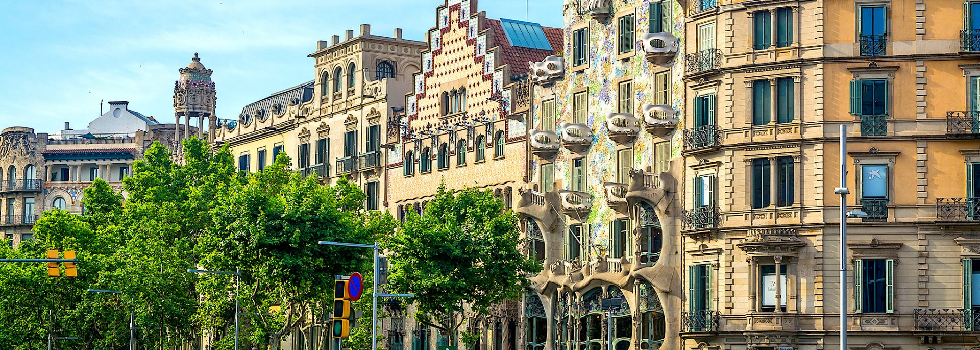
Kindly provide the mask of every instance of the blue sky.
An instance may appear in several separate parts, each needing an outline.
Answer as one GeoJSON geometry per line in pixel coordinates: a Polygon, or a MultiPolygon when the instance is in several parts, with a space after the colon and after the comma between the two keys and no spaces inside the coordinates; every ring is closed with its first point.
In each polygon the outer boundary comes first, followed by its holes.
{"type": "MultiPolygon", "coordinates": [[[[0,127],[29,126],[40,132],[57,132],[67,120],[75,128],[85,128],[89,121],[99,116],[99,101],[128,100],[132,109],[166,122],[174,122],[172,102],[173,84],[179,74],[177,70],[187,65],[194,52],[199,52],[205,66],[213,71],[218,93],[217,113],[220,118],[236,118],[243,106],[270,94],[314,78],[312,59],[306,56],[315,50],[316,40],[327,40],[365,23],[372,24],[372,34],[392,36],[395,27],[404,28],[404,38],[422,40],[425,30],[435,25],[437,0],[265,0],[182,0],[148,1],[45,0],[41,1],[0,1],[0,66],[6,67],[0,77],[0,127]]],[[[482,0],[478,6],[490,18],[507,18],[530,21],[557,27],[562,25],[562,0],[482,0]]]]}

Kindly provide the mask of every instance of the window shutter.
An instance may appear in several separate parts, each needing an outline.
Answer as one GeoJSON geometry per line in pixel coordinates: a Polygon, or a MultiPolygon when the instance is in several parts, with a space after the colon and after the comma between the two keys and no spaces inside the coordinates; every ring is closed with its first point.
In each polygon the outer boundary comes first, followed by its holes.
{"type": "Polygon", "coordinates": [[[662,3],[658,2],[653,2],[655,3],[650,3],[649,14],[649,33],[655,33],[665,31],[663,30],[662,11],[663,13],[662,3]]]}
{"type": "MultiPolygon", "coordinates": [[[[710,264],[704,265],[704,267],[706,286],[705,299],[705,310],[714,310],[713,300],[714,292],[714,272],[710,264]]],[[[707,324],[710,325],[710,323],[707,324]]]]}
{"type": "Polygon", "coordinates": [[[862,284],[863,280],[862,275],[862,260],[859,259],[855,260],[854,269],[854,303],[855,313],[861,313],[862,309],[862,290],[863,286],[862,284]]]}
{"type": "Polygon", "coordinates": [[[704,180],[704,177],[696,177],[695,180],[694,196],[695,200],[694,208],[698,208],[704,203],[703,199],[704,193],[702,193],[703,184],[704,180]]]}
{"type": "Polygon", "coordinates": [[[608,247],[607,252],[610,258],[618,258],[617,252],[618,242],[617,222],[618,221],[614,220],[609,222],[609,243],[608,247]]]}
{"type": "Polygon", "coordinates": [[[863,103],[862,98],[862,88],[863,82],[860,80],[854,80],[850,82],[850,115],[862,115],[862,107],[863,103]]]}
{"type": "MultiPolygon", "coordinates": [[[[964,299],[963,307],[966,311],[972,309],[972,259],[962,259],[963,277],[963,301],[964,299]]],[[[972,330],[972,322],[964,322],[968,330],[972,330]]],[[[973,319],[969,317],[966,319],[973,319]]]]}
{"type": "Polygon", "coordinates": [[[690,265],[689,268],[689,272],[688,276],[689,280],[689,312],[693,313],[697,310],[696,305],[697,301],[696,294],[696,284],[698,279],[697,275],[698,269],[698,265],[690,265]]]}
{"type": "Polygon", "coordinates": [[[888,259],[886,262],[886,313],[894,313],[894,260],[888,259]]]}
{"type": "Polygon", "coordinates": [[[707,104],[706,109],[707,121],[707,125],[715,125],[715,96],[716,95],[712,94],[707,96],[707,104]]]}
{"type": "MultiPolygon", "coordinates": [[[[980,111],[980,77],[972,77],[972,88],[970,93],[971,99],[971,111],[980,111]]],[[[976,125],[976,117],[973,117],[974,122],[976,125]]]]}
{"type": "Polygon", "coordinates": [[[694,102],[695,122],[695,127],[704,125],[704,120],[706,111],[705,110],[705,104],[704,102],[706,98],[705,96],[699,96],[695,98],[694,102]]]}
{"type": "Polygon", "coordinates": [[[706,189],[708,192],[705,196],[709,206],[715,204],[715,195],[714,191],[715,181],[715,176],[714,175],[706,177],[707,184],[706,185],[706,189]]]}
{"type": "Polygon", "coordinates": [[[884,88],[883,97],[884,95],[884,115],[889,115],[889,83],[887,80],[883,82],[884,88]]]}

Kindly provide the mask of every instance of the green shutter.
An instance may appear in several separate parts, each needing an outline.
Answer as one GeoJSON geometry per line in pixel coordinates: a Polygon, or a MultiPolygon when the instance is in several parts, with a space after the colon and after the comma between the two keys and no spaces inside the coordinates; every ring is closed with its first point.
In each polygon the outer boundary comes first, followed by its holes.
{"type": "MultiPolygon", "coordinates": [[[[971,310],[973,305],[972,304],[972,259],[962,259],[963,279],[963,301],[964,299],[963,308],[966,310],[971,310]]],[[[967,322],[969,328],[972,324],[972,322],[967,322]]]]}
{"type": "Polygon", "coordinates": [[[690,265],[689,268],[689,275],[688,273],[689,281],[689,312],[693,313],[693,312],[697,311],[696,306],[696,286],[698,266],[696,265],[690,265]]]}
{"type": "Polygon", "coordinates": [[[977,163],[966,163],[966,197],[973,197],[975,192],[975,186],[974,182],[975,168],[977,163]]]}
{"type": "Polygon", "coordinates": [[[894,313],[894,260],[888,259],[886,262],[886,313],[894,313]]]}
{"type": "MultiPolygon", "coordinates": [[[[972,77],[971,80],[971,89],[970,93],[971,99],[971,111],[980,111],[980,77],[972,77]]],[[[976,117],[973,117],[974,121],[974,125],[976,125],[976,117]]]]}
{"type": "Polygon", "coordinates": [[[889,83],[886,79],[886,81],[884,81],[884,113],[885,115],[889,115],[889,109],[890,111],[889,104],[889,83]]]}
{"type": "Polygon", "coordinates": [[[854,80],[850,82],[850,115],[862,115],[862,107],[863,103],[862,98],[862,86],[863,82],[860,80],[854,80]]]}
{"type": "Polygon", "coordinates": [[[614,220],[609,222],[609,239],[608,254],[610,258],[618,258],[617,252],[618,242],[617,224],[616,220],[614,220]]]}
{"type": "Polygon", "coordinates": [[[854,298],[854,307],[855,313],[861,313],[862,309],[862,287],[863,289],[862,281],[863,283],[862,274],[862,260],[856,259],[854,265],[854,298]]]}
{"type": "Polygon", "coordinates": [[[701,190],[702,189],[703,177],[700,177],[700,176],[695,178],[694,198],[695,198],[694,208],[698,208],[702,202],[702,196],[704,195],[701,190]]]}
{"type": "Polygon", "coordinates": [[[715,203],[714,189],[715,183],[715,177],[716,176],[712,175],[705,178],[707,182],[707,186],[706,186],[708,193],[705,195],[709,205],[714,205],[715,203]]]}
{"type": "Polygon", "coordinates": [[[714,272],[710,264],[705,264],[707,265],[703,265],[706,276],[705,277],[706,284],[705,289],[706,290],[705,297],[706,298],[705,303],[706,305],[705,310],[716,310],[713,304],[714,288],[714,272]]]}
{"type": "Polygon", "coordinates": [[[707,125],[715,125],[715,96],[716,95],[712,94],[707,96],[707,104],[706,108],[707,120],[708,121],[707,125]]]}

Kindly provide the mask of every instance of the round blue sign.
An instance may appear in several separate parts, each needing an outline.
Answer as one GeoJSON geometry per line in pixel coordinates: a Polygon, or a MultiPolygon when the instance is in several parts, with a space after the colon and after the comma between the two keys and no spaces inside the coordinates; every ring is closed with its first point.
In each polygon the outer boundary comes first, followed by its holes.
{"type": "Polygon", "coordinates": [[[361,297],[363,290],[363,278],[361,274],[357,272],[351,274],[348,285],[348,293],[351,301],[357,301],[361,297]]]}

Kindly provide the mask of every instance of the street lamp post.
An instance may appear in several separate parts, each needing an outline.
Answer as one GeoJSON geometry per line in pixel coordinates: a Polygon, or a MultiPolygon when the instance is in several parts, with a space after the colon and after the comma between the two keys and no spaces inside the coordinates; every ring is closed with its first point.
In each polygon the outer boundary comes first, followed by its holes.
{"type": "Polygon", "coordinates": [[[240,273],[240,269],[236,268],[235,272],[227,271],[215,271],[201,270],[189,269],[186,271],[190,273],[205,274],[235,275],[235,313],[234,318],[235,326],[234,345],[234,349],[238,350],[239,346],[239,295],[240,273]]]}
{"type": "Polygon", "coordinates": [[[847,195],[850,193],[847,187],[846,179],[847,171],[846,167],[847,145],[847,126],[842,124],[840,128],[840,187],[835,188],[834,192],[841,196],[840,203],[840,273],[839,300],[840,314],[839,318],[840,328],[840,350],[847,350],[847,295],[846,291],[847,267],[847,253],[846,218],[859,218],[868,217],[867,213],[860,211],[847,211],[847,195]]]}
{"type": "MultiPolygon", "coordinates": [[[[129,350],[135,350],[134,339],[134,306],[130,305],[129,330],[129,350]]],[[[88,289],[87,292],[100,293],[104,293],[122,295],[121,291],[108,290],[88,289]]]]}

